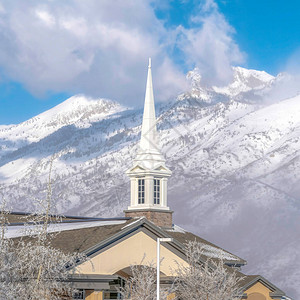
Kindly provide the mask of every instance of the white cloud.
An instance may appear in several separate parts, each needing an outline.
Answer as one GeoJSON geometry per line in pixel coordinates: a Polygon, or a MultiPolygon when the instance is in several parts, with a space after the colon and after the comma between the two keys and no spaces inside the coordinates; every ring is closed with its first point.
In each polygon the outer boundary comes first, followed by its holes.
{"type": "Polygon", "coordinates": [[[280,73],[276,78],[270,91],[264,95],[264,99],[265,103],[270,104],[286,99],[294,97],[300,94],[300,84],[299,86],[300,78],[300,48],[297,48],[288,59],[284,67],[283,65],[284,72],[280,73]]]}
{"type": "Polygon", "coordinates": [[[289,73],[299,76],[300,74],[299,69],[300,71],[300,46],[299,48],[295,50],[289,58],[286,64],[285,70],[289,73]]]}
{"type": "Polygon", "coordinates": [[[150,0],[113,0],[72,0],[68,1],[46,0],[42,3],[34,0],[29,0],[25,2],[21,0],[9,1],[0,0],[3,12],[0,16],[0,67],[7,76],[22,83],[33,93],[41,95],[48,91],[58,92],[62,91],[81,92],[96,96],[112,98],[130,104],[143,103],[144,87],[146,79],[147,60],[150,55],[153,59],[154,84],[157,100],[164,100],[185,89],[185,76],[170,54],[175,46],[183,51],[185,60],[189,66],[199,66],[204,78],[222,80],[226,77],[231,63],[238,62],[242,56],[232,37],[232,29],[218,11],[214,1],[210,0],[202,11],[193,20],[195,25],[193,29],[180,28],[165,28],[163,21],[156,17],[153,6],[158,4],[150,0]]]}
{"type": "Polygon", "coordinates": [[[37,9],[36,12],[37,17],[41,19],[47,26],[52,27],[55,25],[55,18],[48,12],[44,10],[37,9]]]}
{"type": "Polygon", "coordinates": [[[222,85],[228,83],[232,78],[232,65],[244,63],[245,56],[241,51],[233,38],[234,30],[219,11],[215,2],[211,0],[207,0],[203,6],[199,8],[198,14],[192,17],[192,19],[196,27],[188,30],[181,28],[183,35],[181,42],[181,47],[186,56],[186,60],[189,62],[191,67],[198,67],[205,83],[208,84],[222,85]]]}
{"type": "Polygon", "coordinates": [[[86,19],[82,18],[69,18],[65,19],[62,19],[60,23],[61,27],[66,30],[70,32],[71,34],[76,35],[79,37],[85,37],[87,34],[89,30],[86,19]]]}
{"type": "Polygon", "coordinates": [[[203,2],[205,3],[200,4],[199,10],[200,9],[204,12],[211,12],[213,10],[215,14],[218,10],[218,7],[214,0],[207,0],[205,1],[203,2]]]}

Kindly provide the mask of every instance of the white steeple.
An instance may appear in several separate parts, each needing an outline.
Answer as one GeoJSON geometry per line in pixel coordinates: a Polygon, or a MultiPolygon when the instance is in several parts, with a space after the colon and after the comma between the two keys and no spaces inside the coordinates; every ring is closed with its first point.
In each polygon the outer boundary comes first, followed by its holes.
{"type": "Polygon", "coordinates": [[[159,142],[156,125],[156,121],[154,100],[152,79],[151,66],[151,58],[149,58],[148,72],[145,97],[144,108],[141,137],[140,144],[140,149],[135,160],[135,161],[140,163],[149,168],[153,168],[158,163],[165,162],[164,158],[161,153],[159,147],[159,142]]]}
{"type": "Polygon", "coordinates": [[[149,58],[148,74],[147,79],[146,92],[145,97],[144,110],[142,128],[140,147],[143,152],[148,153],[157,152],[158,148],[157,142],[157,133],[156,124],[155,109],[154,102],[153,89],[151,69],[151,58],[149,58]]]}
{"type": "Polygon", "coordinates": [[[131,204],[128,208],[127,212],[140,211],[142,210],[146,212],[160,211],[169,212],[170,217],[171,219],[171,212],[167,204],[167,178],[171,176],[171,172],[165,165],[165,160],[159,148],[159,143],[156,125],[155,107],[154,102],[151,67],[151,58],[149,58],[148,74],[146,88],[141,137],[140,144],[140,148],[134,161],[133,166],[126,172],[131,180],[131,204]]]}

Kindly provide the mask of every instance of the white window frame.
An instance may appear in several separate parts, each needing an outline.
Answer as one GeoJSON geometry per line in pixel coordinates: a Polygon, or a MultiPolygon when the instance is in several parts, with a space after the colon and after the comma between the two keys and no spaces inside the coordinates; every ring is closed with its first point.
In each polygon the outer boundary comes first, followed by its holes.
{"type": "Polygon", "coordinates": [[[138,178],[138,204],[144,204],[145,202],[145,179],[143,178],[138,178]]]}
{"type": "Polygon", "coordinates": [[[153,187],[153,203],[156,205],[160,205],[161,199],[161,180],[158,178],[154,178],[153,187]]]}

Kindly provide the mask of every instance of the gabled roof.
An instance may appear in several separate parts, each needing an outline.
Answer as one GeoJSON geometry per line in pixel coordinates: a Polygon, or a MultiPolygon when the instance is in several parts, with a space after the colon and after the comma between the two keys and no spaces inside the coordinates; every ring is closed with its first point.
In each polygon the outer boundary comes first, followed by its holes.
{"type": "MultiPolygon", "coordinates": [[[[51,223],[48,228],[49,234],[56,232],[60,233],[55,235],[51,240],[53,246],[60,249],[64,252],[83,252],[88,255],[95,252],[112,243],[142,228],[144,229],[155,238],[160,237],[169,237],[173,238],[172,246],[184,254],[185,243],[196,240],[201,243],[206,251],[204,254],[213,259],[222,259],[227,263],[240,266],[246,264],[246,261],[215,245],[201,238],[174,225],[172,229],[165,229],[157,226],[143,217],[138,219],[126,218],[96,218],[70,219],[64,219],[59,223],[51,223]]],[[[22,228],[23,223],[19,222],[17,223],[11,223],[7,231],[7,237],[12,238],[19,237],[25,234],[22,228]]]]}
{"type": "MultiPolygon", "coordinates": [[[[57,247],[63,250],[84,252],[88,256],[92,256],[103,249],[142,228],[153,234],[153,237],[170,237],[174,239],[173,242],[167,243],[178,250],[182,255],[181,257],[184,257],[184,247],[185,243],[195,240],[203,245],[203,247],[208,251],[203,254],[212,259],[223,259],[227,265],[241,266],[246,264],[246,261],[231,253],[193,234],[182,229],[175,225],[172,229],[163,229],[144,218],[126,220],[123,224],[107,225],[99,227],[91,228],[78,229],[62,232],[53,239],[53,246],[57,247]],[[66,242],[68,245],[66,248],[66,242]]],[[[228,272],[236,272],[238,277],[243,277],[243,279],[240,283],[242,290],[245,291],[258,282],[260,282],[272,291],[270,295],[273,299],[282,299],[280,298],[286,294],[263,277],[258,275],[246,275],[231,268],[227,267],[228,272]]]]}
{"type": "Polygon", "coordinates": [[[271,292],[270,293],[270,297],[273,299],[282,299],[283,296],[285,296],[285,293],[266,279],[263,277],[259,275],[245,275],[239,272],[240,276],[245,276],[243,280],[240,283],[243,290],[244,291],[245,291],[255,284],[258,283],[260,283],[267,287],[271,292]]]}
{"type": "MultiPolygon", "coordinates": [[[[128,218],[118,218],[100,219],[87,218],[68,220],[64,220],[60,223],[56,224],[59,234],[55,234],[51,240],[52,246],[61,250],[66,253],[75,252],[85,253],[89,257],[93,256],[103,249],[122,240],[128,236],[142,230],[150,235],[154,238],[161,237],[169,237],[174,239],[166,245],[170,249],[176,249],[177,254],[184,258],[184,247],[187,242],[195,240],[203,245],[204,250],[208,250],[203,254],[214,260],[223,259],[228,266],[241,266],[246,264],[246,261],[231,253],[203,239],[198,236],[184,230],[178,226],[174,225],[172,229],[165,229],[157,226],[143,217],[138,219],[128,218]]],[[[261,276],[257,275],[246,275],[238,271],[237,275],[244,278],[240,283],[242,290],[245,291],[258,282],[269,288],[271,292],[270,296],[274,299],[281,299],[282,296],[285,296],[284,292],[261,276]]],[[[237,271],[229,267],[227,268],[229,272],[237,271]]],[[[20,222],[16,226],[20,227],[20,222]]],[[[14,226],[12,223],[10,228],[14,226]]]]}
{"type": "Polygon", "coordinates": [[[189,232],[183,230],[176,226],[172,229],[164,229],[157,226],[145,218],[140,218],[138,219],[128,219],[123,221],[122,224],[107,224],[99,225],[94,227],[65,230],[61,232],[53,238],[52,242],[53,246],[61,249],[61,250],[66,252],[75,251],[83,252],[90,255],[96,252],[112,243],[117,241],[125,236],[142,228],[153,234],[153,237],[170,237],[174,239],[172,245],[181,252],[184,253],[184,244],[195,240],[203,244],[204,250],[208,250],[204,254],[213,259],[221,259],[233,265],[245,265],[246,261],[215,245],[189,232]]]}

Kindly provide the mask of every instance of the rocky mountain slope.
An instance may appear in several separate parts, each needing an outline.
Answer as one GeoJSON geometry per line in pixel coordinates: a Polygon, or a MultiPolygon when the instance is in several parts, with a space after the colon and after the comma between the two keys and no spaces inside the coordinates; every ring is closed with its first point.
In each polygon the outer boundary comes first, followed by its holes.
{"type": "MultiPolygon", "coordinates": [[[[298,288],[300,284],[300,214],[300,95],[276,103],[265,105],[264,100],[283,76],[274,77],[264,72],[234,67],[233,82],[225,87],[206,87],[202,85],[201,76],[197,70],[190,72],[191,90],[181,95],[174,101],[157,107],[158,122],[162,151],[173,174],[169,181],[169,204],[174,211],[174,222],[184,227],[248,260],[249,266],[243,270],[254,274],[259,273],[272,281],[291,295],[300,298],[298,288]]],[[[99,216],[111,216],[122,215],[122,211],[129,205],[129,180],[124,173],[131,164],[137,151],[141,127],[142,111],[129,109],[109,100],[74,96],[54,108],[18,125],[0,126],[0,190],[15,211],[33,211],[38,199],[44,198],[51,155],[54,159],[52,177],[53,197],[57,206],[52,210],[68,214],[99,216]]]]}

